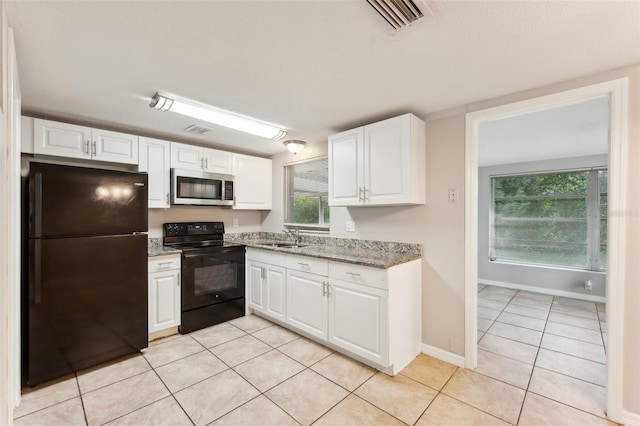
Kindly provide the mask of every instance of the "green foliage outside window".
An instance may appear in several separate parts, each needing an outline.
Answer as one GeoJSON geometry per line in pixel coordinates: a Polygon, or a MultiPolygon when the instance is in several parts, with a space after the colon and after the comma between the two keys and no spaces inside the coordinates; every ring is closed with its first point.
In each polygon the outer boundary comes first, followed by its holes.
{"type": "Polygon", "coordinates": [[[593,269],[604,269],[606,265],[606,207],[607,193],[606,170],[584,170],[578,171],[548,174],[497,177],[493,177],[493,213],[492,260],[505,260],[593,269]]]}
{"type": "Polygon", "coordinates": [[[286,206],[287,216],[284,221],[291,224],[329,226],[328,185],[328,163],[326,157],[296,164],[285,166],[286,186],[286,206]]]}

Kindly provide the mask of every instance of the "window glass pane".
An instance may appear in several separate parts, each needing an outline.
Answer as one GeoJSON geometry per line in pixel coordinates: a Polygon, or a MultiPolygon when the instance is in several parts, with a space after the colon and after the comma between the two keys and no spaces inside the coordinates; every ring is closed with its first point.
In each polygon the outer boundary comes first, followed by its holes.
{"type": "Polygon", "coordinates": [[[507,260],[531,263],[585,268],[589,268],[588,217],[588,201],[589,171],[573,171],[569,172],[530,175],[497,177],[493,179],[494,198],[492,250],[491,254],[492,260],[507,260]]]}
{"type": "Polygon", "coordinates": [[[329,225],[330,223],[330,217],[329,212],[330,214],[330,208],[328,202],[328,196],[323,196],[321,199],[322,208],[324,219],[324,224],[329,225]]]}
{"type": "Polygon", "coordinates": [[[600,269],[605,270],[607,269],[607,248],[606,244],[601,244],[600,249],[599,257],[600,265],[600,269]]]}
{"type": "Polygon", "coordinates": [[[293,223],[308,224],[319,224],[319,207],[320,197],[315,197],[294,197],[293,202],[293,214],[292,221],[293,223]]]}
{"type": "Polygon", "coordinates": [[[494,178],[495,188],[495,197],[510,197],[535,196],[537,197],[547,195],[551,196],[568,195],[583,195],[587,193],[587,189],[588,173],[584,171],[572,172],[549,174],[504,177],[494,178]]]}
{"type": "Polygon", "coordinates": [[[500,259],[552,265],[559,265],[579,267],[586,267],[588,263],[587,254],[587,245],[577,245],[557,243],[538,243],[522,241],[506,240],[495,242],[494,253],[495,257],[500,259]]]}
{"type": "Polygon", "coordinates": [[[550,198],[530,199],[510,199],[506,198],[496,199],[495,204],[495,212],[496,216],[528,218],[529,217],[552,218],[586,218],[586,206],[587,200],[586,195],[581,198],[559,199],[550,198]]]}
{"type": "Polygon", "coordinates": [[[326,157],[301,163],[285,166],[286,184],[286,209],[287,213],[286,222],[291,223],[317,225],[329,225],[328,190],[328,161],[326,157]]]}

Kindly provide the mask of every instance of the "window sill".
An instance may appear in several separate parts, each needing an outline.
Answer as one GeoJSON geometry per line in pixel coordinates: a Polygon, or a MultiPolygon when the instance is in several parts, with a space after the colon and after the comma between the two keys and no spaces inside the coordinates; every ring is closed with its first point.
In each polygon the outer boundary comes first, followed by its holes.
{"type": "Polygon", "coordinates": [[[508,265],[513,266],[527,267],[549,269],[566,271],[585,272],[597,274],[601,274],[606,275],[608,271],[604,270],[593,270],[586,268],[556,265],[541,264],[521,262],[506,260],[494,260],[488,259],[490,264],[508,265]]]}
{"type": "Polygon", "coordinates": [[[284,223],[284,228],[297,229],[303,231],[310,231],[316,233],[324,233],[328,234],[330,229],[328,225],[308,224],[284,223]]]}

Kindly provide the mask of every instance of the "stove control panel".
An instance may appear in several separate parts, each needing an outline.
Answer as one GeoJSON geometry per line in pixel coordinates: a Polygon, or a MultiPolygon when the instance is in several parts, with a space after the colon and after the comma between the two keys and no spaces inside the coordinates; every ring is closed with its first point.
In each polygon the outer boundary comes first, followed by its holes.
{"type": "Polygon", "coordinates": [[[186,222],[184,223],[165,223],[163,227],[164,229],[164,236],[186,236],[191,235],[214,234],[224,234],[224,222],[186,222]]]}

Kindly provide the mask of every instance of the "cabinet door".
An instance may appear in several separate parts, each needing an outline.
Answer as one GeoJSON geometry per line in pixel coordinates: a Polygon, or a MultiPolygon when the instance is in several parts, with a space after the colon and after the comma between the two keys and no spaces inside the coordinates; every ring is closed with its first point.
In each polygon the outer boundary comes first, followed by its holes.
{"type": "Polygon", "coordinates": [[[38,119],[34,119],[34,145],[33,149],[35,154],[41,154],[74,158],[91,159],[91,128],[46,120],[38,119]]]}
{"type": "Polygon", "coordinates": [[[329,206],[350,206],[361,205],[363,202],[363,194],[364,184],[363,180],[364,174],[363,164],[364,160],[363,149],[363,145],[364,133],[363,128],[358,128],[330,136],[328,142],[329,163],[328,170],[329,174],[328,183],[329,206]]]}
{"type": "Polygon", "coordinates": [[[129,134],[98,129],[92,129],[92,159],[100,161],[113,162],[127,164],[138,164],[138,136],[129,134]]]}
{"type": "Polygon", "coordinates": [[[272,265],[268,265],[266,272],[266,314],[276,319],[285,321],[286,291],[286,270],[285,268],[272,265]]]}
{"type": "Polygon", "coordinates": [[[310,334],[326,340],[327,338],[327,299],[324,294],[326,277],[316,275],[297,271],[287,270],[287,298],[286,311],[287,323],[292,326],[310,334]]]}
{"type": "Polygon", "coordinates": [[[265,289],[265,264],[249,260],[246,264],[246,281],[248,297],[247,298],[249,307],[253,309],[264,313],[266,310],[266,298],[264,293],[265,289]]]}
{"type": "Polygon", "coordinates": [[[171,143],[171,168],[175,168],[198,171],[203,170],[204,160],[202,152],[204,152],[202,148],[190,145],[172,142],[171,143]]]}
{"type": "Polygon", "coordinates": [[[329,287],[329,341],[336,345],[381,365],[388,365],[388,337],[387,322],[388,304],[387,291],[361,285],[335,280],[331,280],[329,287]]]}
{"type": "Polygon", "coordinates": [[[233,167],[235,179],[234,188],[234,209],[263,210],[268,210],[272,208],[272,160],[244,155],[233,154],[233,167]]]}
{"type": "Polygon", "coordinates": [[[165,272],[156,272],[149,275],[149,333],[180,325],[181,312],[180,311],[180,300],[181,296],[180,281],[180,270],[173,270],[165,272]]]}
{"type": "Polygon", "coordinates": [[[389,205],[406,203],[410,201],[410,144],[410,115],[404,115],[399,117],[393,118],[369,125],[364,127],[364,150],[366,158],[364,168],[365,184],[366,190],[365,194],[366,204],[373,205],[389,205]]]}
{"type": "Polygon", "coordinates": [[[232,174],[232,154],[228,152],[210,149],[203,149],[204,163],[204,170],[211,173],[228,174],[232,174]]]}
{"type": "Polygon", "coordinates": [[[139,137],[139,171],[148,173],[148,208],[170,208],[169,198],[170,186],[170,143],[167,141],[143,137],[139,137]]]}

